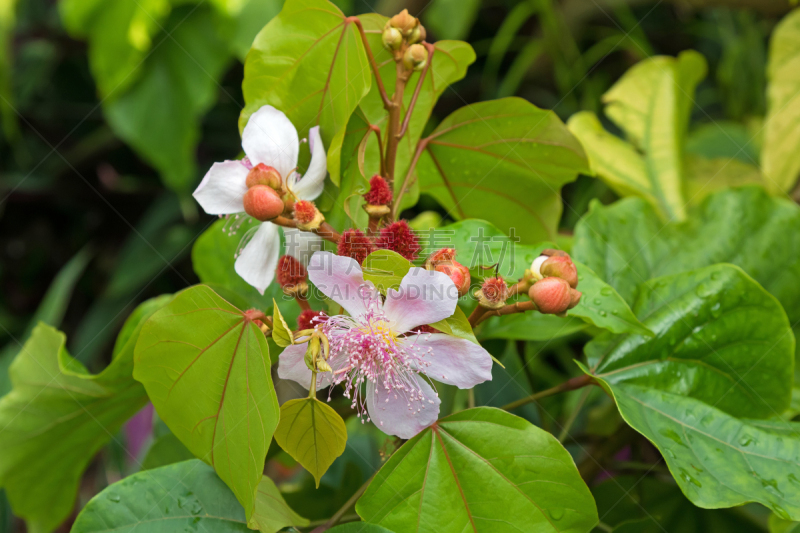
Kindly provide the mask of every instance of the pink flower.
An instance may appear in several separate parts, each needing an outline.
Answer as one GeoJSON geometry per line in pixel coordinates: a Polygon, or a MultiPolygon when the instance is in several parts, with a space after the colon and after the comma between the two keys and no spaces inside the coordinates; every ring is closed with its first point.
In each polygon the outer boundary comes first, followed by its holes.
{"type": "MultiPolygon", "coordinates": [[[[455,312],[458,296],[457,288],[446,274],[413,267],[402,280],[398,290],[389,289],[384,300],[370,282],[365,282],[361,268],[355,260],[325,252],[315,252],[308,264],[309,278],[319,290],[342,306],[349,315],[331,316],[319,325],[330,340],[331,352],[328,362],[333,370],[317,375],[317,389],[342,383],[347,397],[352,399],[352,405],[361,416],[365,413],[383,432],[403,438],[410,438],[437,420],[440,402],[435,390],[421,374],[440,382],[466,389],[491,379],[492,360],[488,352],[478,345],[466,340],[443,334],[417,333],[412,329],[448,318],[455,312]]],[[[304,363],[306,343],[287,347],[280,356],[278,373],[281,378],[294,380],[307,388],[310,383],[311,372],[304,363]]]]}

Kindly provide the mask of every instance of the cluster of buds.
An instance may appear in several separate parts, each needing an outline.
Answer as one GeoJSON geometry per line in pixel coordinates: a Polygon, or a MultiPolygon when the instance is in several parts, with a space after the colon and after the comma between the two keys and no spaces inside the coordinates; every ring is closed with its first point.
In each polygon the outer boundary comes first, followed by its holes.
{"type": "Polygon", "coordinates": [[[380,249],[387,249],[397,253],[410,261],[415,260],[418,256],[421,248],[418,239],[405,220],[401,220],[392,223],[382,228],[377,236],[371,237],[356,229],[348,229],[343,232],[337,246],[337,254],[342,256],[351,257],[361,264],[371,252],[380,249]]]}
{"type": "Polygon", "coordinates": [[[385,47],[395,54],[396,61],[402,59],[404,66],[410,70],[421,70],[427,64],[428,56],[428,49],[420,43],[426,39],[426,31],[417,18],[410,15],[405,8],[404,10],[387,21],[382,34],[382,40],[385,47]]]}
{"type": "Polygon", "coordinates": [[[528,295],[541,313],[561,315],[578,304],[581,297],[581,292],[577,291],[578,279],[577,270],[568,253],[558,250],[546,249],[533,261],[530,271],[526,273],[526,277],[534,282],[529,288],[528,295]]]}
{"type": "Polygon", "coordinates": [[[285,294],[292,297],[305,298],[308,292],[307,275],[307,270],[297,259],[289,255],[284,255],[279,258],[276,273],[276,279],[279,285],[285,294]]]}
{"type": "Polygon", "coordinates": [[[423,265],[425,269],[444,273],[453,281],[458,291],[458,296],[464,296],[468,291],[470,286],[471,280],[469,269],[455,260],[456,250],[452,248],[444,248],[435,252],[428,257],[423,265]]]}
{"type": "Polygon", "coordinates": [[[281,197],[283,192],[281,174],[273,167],[260,163],[250,170],[246,179],[246,185],[248,189],[245,193],[243,199],[244,209],[247,214],[256,219],[263,222],[272,220],[281,215],[285,208],[284,202],[281,197]]]}

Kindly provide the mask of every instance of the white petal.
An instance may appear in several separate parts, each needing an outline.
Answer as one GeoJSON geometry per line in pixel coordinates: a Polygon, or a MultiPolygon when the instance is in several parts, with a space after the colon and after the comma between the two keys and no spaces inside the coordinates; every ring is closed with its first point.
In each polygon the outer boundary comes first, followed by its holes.
{"type": "Polygon", "coordinates": [[[242,146],[245,153],[254,166],[260,163],[275,167],[280,173],[284,180],[297,165],[299,146],[298,134],[295,128],[284,113],[269,105],[265,105],[252,114],[242,134],[242,146]]]}
{"type": "Polygon", "coordinates": [[[262,294],[273,280],[280,253],[280,241],[277,226],[269,222],[262,222],[235,262],[235,270],[246,282],[254,287],[262,294]]]}
{"type": "Polygon", "coordinates": [[[444,273],[414,267],[403,277],[398,290],[388,289],[384,306],[386,317],[393,322],[392,329],[397,333],[404,333],[418,326],[437,322],[453,315],[457,304],[458,296],[458,291],[452,280],[444,273]]]}
{"type": "Polygon", "coordinates": [[[240,213],[244,212],[243,199],[244,195],[247,190],[246,179],[249,171],[241,161],[227,161],[220,163],[214,163],[200,184],[194,192],[193,196],[201,206],[206,213],[215,215],[240,213]]]}
{"type": "Polygon", "coordinates": [[[492,361],[491,356],[483,347],[467,340],[443,334],[430,334],[425,333],[405,338],[403,342],[407,350],[418,350],[423,355],[424,364],[417,368],[433,380],[456,386],[463,389],[471,388],[478,384],[492,379],[492,361]]]}
{"type": "Polygon", "coordinates": [[[309,141],[312,157],[308,169],[301,179],[294,184],[292,190],[298,198],[306,200],[314,200],[322,193],[324,186],[324,180],[327,173],[326,163],[326,152],[319,134],[319,125],[309,130],[309,141]]]}
{"type": "Polygon", "coordinates": [[[323,249],[323,242],[321,237],[311,232],[302,231],[292,228],[285,228],[284,231],[286,253],[298,259],[302,264],[307,266],[313,253],[323,249]]]}
{"type": "Polygon", "coordinates": [[[406,394],[402,391],[394,391],[387,392],[380,384],[376,384],[370,381],[367,382],[367,409],[370,417],[375,425],[383,432],[390,435],[395,435],[404,439],[409,439],[433,423],[438,419],[440,400],[437,394],[423,378],[417,376],[417,381],[424,396],[423,400],[408,401],[406,394]]]}
{"type": "Polygon", "coordinates": [[[335,255],[329,252],[316,252],[312,256],[307,269],[310,281],[324,294],[339,304],[352,316],[358,316],[366,314],[371,305],[377,305],[379,301],[373,285],[364,281],[361,267],[354,259],[335,255]]]}

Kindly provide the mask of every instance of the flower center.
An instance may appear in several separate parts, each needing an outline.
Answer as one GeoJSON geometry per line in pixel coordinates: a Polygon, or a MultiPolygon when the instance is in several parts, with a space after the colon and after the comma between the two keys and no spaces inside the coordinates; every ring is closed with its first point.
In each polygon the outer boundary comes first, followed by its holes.
{"type": "Polygon", "coordinates": [[[352,399],[352,408],[356,409],[360,418],[366,411],[366,403],[361,389],[362,384],[372,384],[375,388],[376,401],[389,402],[390,398],[406,400],[410,409],[420,410],[421,400],[426,400],[417,376],[420,370],[431,364],[424,359],[430,356],[431,349],[425,350],[416,343],[415,334],[400,339],[378,305],[374,305],[372,310],[360,317],[334,316],[327,320],[322,327],[330,342],[331,352],[329,363],[334,370],[333,384],[344,383],[345,396],[352,399]]]}

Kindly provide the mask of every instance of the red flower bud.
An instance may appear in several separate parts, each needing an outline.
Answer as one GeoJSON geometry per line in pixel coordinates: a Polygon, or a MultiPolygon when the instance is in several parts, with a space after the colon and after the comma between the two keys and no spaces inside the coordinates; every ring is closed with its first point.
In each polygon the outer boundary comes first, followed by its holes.
{"type": "Polygon", "coordinates": [[[491,309],[497,309],[504,306],[508,296],[508,288],[504,280],[501,276],[485,279],[480,289],[476,294],[481,306],[491,309]]]}
{"type": "Polygon", "coordinates": [[[581,292],[574,289],[570,289],[570,293],[571,301],[569,308],[571,309],[578,305],[580,301],[582,294],[581,292]]]}
{"type": "Polygon", "coordinates": [[[296,285],[307,280],[307,273],[306,269],[297,259],[290,255],[282,255],[279,259],[276,271],[276,280],[281,287],[292,286],[296,285]]]}
{"type": "Polygon", "coordinates": [[[277,192],[273,189],[266,185],[255,185],[248,189],[244,196],[243,201],[245,212],[254,218],[263,222],[271,220],[282,214],[284,208],[284,204],[277,192]]]}
{"type": "Polygon", "coordinates": [[[377,240],[377,247],[383,249],[394,251],[410,261],[415,260],[418,256],[419,252],[421,248],[417,238],[405,220],[400,220],[382,228],[379,236],[377,240]]]}
{"type": "Polygon", "coordinates": [[[578,284],[578,279],[577,270],[569,255],[554,255],[545,260],[541,265],[540,270],[542,276],[547,277],[557,277],[566,280],[572,288],[576,288],[578,284]]]}
{"type": "Polygon", "coordinates": [[[456,255],[456,250],[453,248],[443,248],[433,253],[426,259],[425,266],[426,269],[430,270],[434,269],[436,265],[442,262],[453,261],[456,255]]]}
{"type": "Polygon", "coordinates": [[[364,196],[366,203],[372,205],[387,205],[391,204],[393,196],[392,192],[388,184],[384,178],[377,174],[370,179],[370,189],[364,196]]]}
{"type": "Polygon", "coordinates": [[[337,251],[337,255],[350,257],[354,259],[361,265],[364,260],[375,248],[374,244],[370,240],[363,232],[357,229],[348,229],[343,232],[338,243],[337,251]]]}
{"type": "Polygon", "coordinates": [[[280,173],[273,167],[266,165],[263,163],[259,163],[250,170],[246,179],[246,186],[250,188],[256,185],[265,185],[277,190],[281,188],[282,182],[280,173]]]}
{"type": "Polygon", "coordinates": [[[529,289],[529,296],[536,306],[539,311],[544,314],[560,314],[566,312],[571,306],[572,302],[571,287],[567,281],[558,277],[547,277],[537,282],[529,289]]]}
{"type": "Polygon", "coordinates": [[[471,279],[469,269],[455,261],[447,261],[443,262],[439,262],[434,268],[435,271],[444,273],[453,281],[458,291],[458,295],[461,296],[466,295],[470,287],[471,279]]]}
{"type": "Polygon", "coordinates": [[[303,330],[312,329],[317,325],[327,320],[327,316],[323,312],[308,309],[301,312],[297,320],[298,326],[298,330],[303,330]]]}

